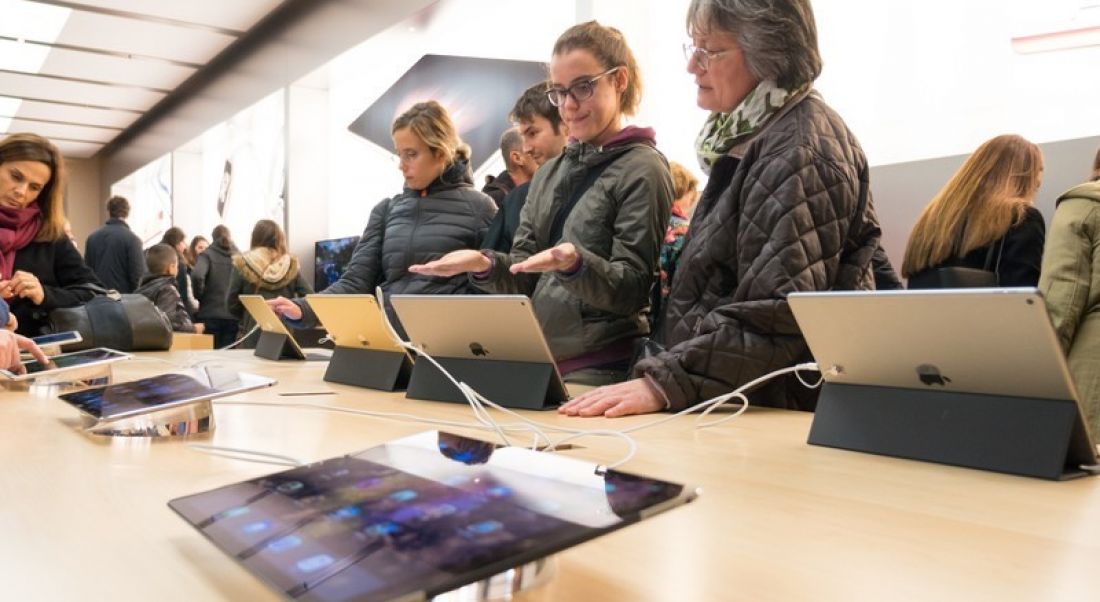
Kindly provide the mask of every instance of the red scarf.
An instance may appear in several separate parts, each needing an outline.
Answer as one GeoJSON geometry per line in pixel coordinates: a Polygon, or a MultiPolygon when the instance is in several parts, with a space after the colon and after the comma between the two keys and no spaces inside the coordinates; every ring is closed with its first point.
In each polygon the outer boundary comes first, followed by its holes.
{"type": "Polygon", "coordinates": [[[0,279],[8,280],[12,277],[16,252],[25,247],[37,236],[41,223],[40,208],[36,203],[21,209],[15,209],[7,207],[0,207],[0,279]]]}

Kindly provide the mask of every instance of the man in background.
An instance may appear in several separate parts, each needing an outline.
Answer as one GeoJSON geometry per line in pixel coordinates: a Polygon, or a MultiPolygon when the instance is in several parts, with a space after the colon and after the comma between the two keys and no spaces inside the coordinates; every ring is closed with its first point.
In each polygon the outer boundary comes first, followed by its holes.
{"type": "Polygon", "coordinates": [[[109,218],[105,224],[90,235],[87,241],[85,253],[85,261],[107,288],[114,289],[122,293],[133,293],[137,288],[145,269],[145,261],[142,250],[142,243],[139,237],[133,233],[125,220],[130,214],[130,204],[126,198],[119,196],[112,196],[107,202],[109,218]]]}
{"type": "MultiPolygon", "coordinates": [[[[545,82],[540,82],[527,89],[516,102],[508,118],[516,124],[515,130],[522,142],[522,153],[533,162],[532,173],[545,163],[561,154],[567,143],[568,133],[556,107],[551,105],[547,96],[545,82]]],[[[521,211],[526,201],[530,183],[529,178],[507,194],[488,231],[482,247],[505,253],[510,252],[515,232],[518,226],[521,211]]]]}
{"type": "Polygon", "coordinates": [[[499,209],[506,195],[520,185],[530,180],[537,166],[522,150],[523,140],[515,128],[509,128],[502,135],[500,142],[500,151],[505,163],[506,171],[497,176],[481,190],[493,199],[499,209]]]}

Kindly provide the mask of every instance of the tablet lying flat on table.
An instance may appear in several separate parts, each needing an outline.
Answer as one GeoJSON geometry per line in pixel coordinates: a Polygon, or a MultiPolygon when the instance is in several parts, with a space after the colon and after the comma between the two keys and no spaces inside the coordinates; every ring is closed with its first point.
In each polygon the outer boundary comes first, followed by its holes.
{"type": "Polygon", "coordinates": [[[204,370],[186,374],[174,373],[158,375],[134,381],[92,388],[62,395],[60,399],[70,404],[86,416],[99,420],[113,420],[184,405],[197,401],[222,397],[275,384],[275,380],[254,374],[223,371],[204,370]]]}
{"type": "Polygon", "coordinates": [[[16,374],[6,369],[0,370],[0,375],[11,380],[24,380],[38,378],[45,376],[59,374],[68,370],[106,364],[132,357],[132,355],[105,348],[96,348],[87,350],[56,355],[50,358],[50,363],[44,366],[36,360],[27,361],[22,364],[26,370],[26,374],[16,374]]]}
{"type": "Polygon", "coordinates": [[[170,501],[168,505],[220,548],[290,599],[318,601],[425,599],[533,561],[693,500],[698,492],[692,487],[611,470],[603,471],[591,463],[551,453],[496,445],[432,430],[355,453],[170,501]]]}

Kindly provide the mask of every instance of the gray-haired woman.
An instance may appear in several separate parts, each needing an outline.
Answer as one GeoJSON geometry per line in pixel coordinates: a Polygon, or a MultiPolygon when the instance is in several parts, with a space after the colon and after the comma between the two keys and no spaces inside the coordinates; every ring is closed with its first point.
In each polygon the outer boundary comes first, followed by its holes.
{"type": "MultiPolygon", "coordinates": [[[[843,121],[812,89],[821,68],[814,18],[809,0],[692,0],[686,21],[693,44],[685,46],[688,71],[695,76],[698,106],[712,111],[697,140],[697,155],[709,179],[692,221],[667,305],[662,339],[668,349],[636,363],[632,381],[592,390],[560,408],[565,414],[617,416],[683,408],[731,390],[767,373],[810,359],[807,346],[787,306],[786,295],[795,291],[874,288],[870,261],[881,234],[871,202],[867,161],[858,143],[843,121]]],[[[752,392],[753,404],[810,410],[816,406],[816,393],[799,385],[793,378],[779,378],[752,392]]]]}

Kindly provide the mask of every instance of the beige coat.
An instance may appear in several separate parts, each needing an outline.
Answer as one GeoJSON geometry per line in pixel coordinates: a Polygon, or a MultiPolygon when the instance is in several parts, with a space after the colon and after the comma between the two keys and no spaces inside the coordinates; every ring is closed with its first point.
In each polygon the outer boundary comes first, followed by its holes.
{"type": "Polygon", "coordinates": [[[1044,294],[1050,315],[1067,358],[1094,441],[1100,433],[1100,181],[1075,186],[1058,199],[1056,211],[1047,236],[1041,271],[1040,288],[1044,294]]]}

